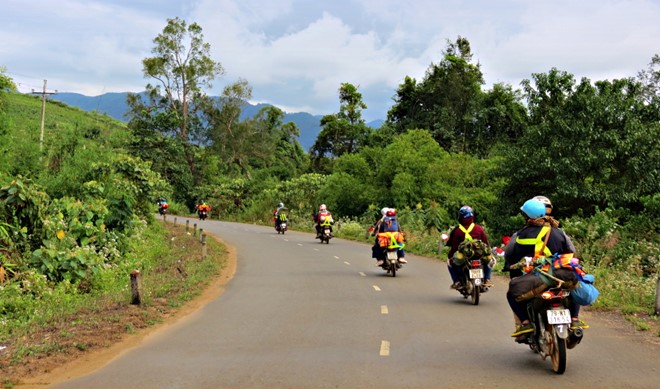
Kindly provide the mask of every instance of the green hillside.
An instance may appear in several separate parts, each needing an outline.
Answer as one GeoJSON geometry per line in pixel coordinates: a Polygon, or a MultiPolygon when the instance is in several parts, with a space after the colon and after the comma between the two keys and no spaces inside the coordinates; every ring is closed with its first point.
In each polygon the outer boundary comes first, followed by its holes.
{"type": "MultiPolygon", "coordinates": [[[[47,99],[44,118],[44,143],[52,143],[53,138],[60,136],[62,132],[71,131],[76,131],[90,139],[103,139],[108,140],[113,139],[116,135],[126,133],[126,124],[103,114],[85,111],[78,108],[69,106],[59,101],[47,99]]],[[[42,96],[16,93],[5,93],[5,112],[9,118],[8,127],[5,131],[19,135],[23,139],[38,143],[40,132],[42,109],[42,96]]]]}

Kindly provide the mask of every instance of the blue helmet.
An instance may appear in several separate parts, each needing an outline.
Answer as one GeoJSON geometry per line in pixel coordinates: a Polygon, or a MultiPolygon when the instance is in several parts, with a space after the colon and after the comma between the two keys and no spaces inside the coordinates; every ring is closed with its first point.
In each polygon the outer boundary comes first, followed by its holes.
{"type": "Polygon", "coordinates": [[[466,218],[474,216],[474,214],[473,209],[469,206],[465,205],[459,209],[459,217],[462,218],[466,218]]]}
{"type": "Polygon", "coordinates": [[[525,202],[520,209],[528,218],[535,219],[540,218],[546,215],[546,207],[544,203],[537,199],[530,199],[525,202]]]}

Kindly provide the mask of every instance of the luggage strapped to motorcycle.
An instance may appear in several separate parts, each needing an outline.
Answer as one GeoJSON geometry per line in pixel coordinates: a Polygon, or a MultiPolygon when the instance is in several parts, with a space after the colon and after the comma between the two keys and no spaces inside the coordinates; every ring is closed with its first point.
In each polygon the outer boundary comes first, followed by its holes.
{"type": "Polygon", "coordinates": [[[403,234],[400,232],[381,232],[377,234],[378,244],[380,247],[384,248],[386,247],[391,249],[395,248],[398,249],[402,249],[405,247],[403,234]]]}

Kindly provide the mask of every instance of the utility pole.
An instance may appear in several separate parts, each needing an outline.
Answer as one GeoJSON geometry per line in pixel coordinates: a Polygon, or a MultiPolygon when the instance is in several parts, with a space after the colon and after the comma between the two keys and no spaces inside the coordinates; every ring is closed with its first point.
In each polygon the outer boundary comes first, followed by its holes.
{"type": "Polygon", "coordinates": [[[44,131],[45,117],[46,97],[47,95],[57,93],[57,91],[53,92],[47,92],[46,89],[47,84],[47,80],[44,80],[43,88],[43,92],[35,92],[33,88],[32,93],[35,94],[42,94],[42,110],[41,115],[40,138],[40,152],[43,152],[43,145],[44,131]]]}

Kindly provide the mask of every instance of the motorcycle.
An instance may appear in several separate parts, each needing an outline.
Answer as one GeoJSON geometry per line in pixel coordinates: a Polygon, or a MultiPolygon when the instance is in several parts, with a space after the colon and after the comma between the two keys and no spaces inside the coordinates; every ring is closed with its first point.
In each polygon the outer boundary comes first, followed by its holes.
{"type": "Polygon", "coordinates": [[[539,354],[544,361],[550,355],[554,373],[561,374],[565,373],[567,362],[567,349],[572,349],[580,343],[583,337],[583,328],[571,329],[571,315],[568,308],[572,302],[570,290],[562,288],[563,281],[555,278],[559,286],[544,291],[540,295],[529,300],[526,307],[530,320],[534,327],[535,331],[516,338],[517,342],[529,345],[530,349],[539,354]]]}
{"type": "Polygon", "coordinates": [[[276,217],[275,229],[278,233],[279,234],[285,234],[285,233],[288,229],[287,217],[286,213],[280,212],[276,217]]]}
{"type": "Polygon", "coordinates": [[[396,277],[397,270],[401,269],[403,264],[401,261],[401,251],[404,247],[403,236],[400,232],[384,232],[382,233],[378,233],[378,240],[381,251],[382,257],[378,259],[384,260],[381,268],[394,277],[396,277]]]}
{"type": "Polygon", "coordinates": [[[324,243],[329,244],[330,239],[334,236],[332,232],[331,226],[331,222],[324,222],[320,224],[321,228],[321,233],[319,238],[321,243],[324,243]]]}
{"type": "Polygon", "coordinates": [[[483,268],[482,259],[470,259],[463,262],[461,266],[462,274],[461,282],[462,286],[457,289],[463,296],[466,300],[469,296],[473,305],[479,305],[480,294],[486,292],[490,289],[484,285],[485,280],[483,268]]]}
{"type": "Polygon", "coordinates": [[[399,250],[396,248],[391,248],[387,247],[386,253],[382,268],[387,271],[387,273],[392,275],[392,277],[396,277],[396,272],[402,267],[402,263],[399,261],[400,257],[399,250]]]}
{"type": "Polygon", "coordinates": [[[199,220],[205,220],[208,216],[208,211],[206,210],[199,210],[198,213],[199,220]]]}
{"type": "Polygon", "coordinates": [[[159,207],[159,214],[161,215],[165,215],[167,213],[168,205],[166,204],[161,204],[159,207]]]}

